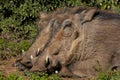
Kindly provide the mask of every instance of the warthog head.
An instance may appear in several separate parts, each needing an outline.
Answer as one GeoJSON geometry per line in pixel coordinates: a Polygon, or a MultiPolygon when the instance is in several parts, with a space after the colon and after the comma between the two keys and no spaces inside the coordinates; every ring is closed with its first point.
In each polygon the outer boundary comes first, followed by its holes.
{"type": "Polygon", "coordinates": [[[40,16],[41,19],[38,25],[39,26],[38,29],[39,27],[39,32],[34,42],[27,52],[24,52],[21,58],[17,60],[15,64],[13,65],[18,66],[22,65],[22,68],[21,66],[20,70],[24,70],[25,66],[27,68],[31,68],[32,67],[31,58],[34,57],[38,56],[43,50],[44,52],[44,50],[47,46],[49,43],[49,42],[52,38],[54,33],[56,33],[56,31],[60,28],[56,27],[59,25],[55,20],[50,18],[50,15],[44,14],[46,13],[41,13],[40,16]],[[54,25],[54,29],[53,27],[54,25]]]}
{"type": "MultiPolygon", "coordinates": [[[[64,55],[67,56],[67,52],[69,51],[73,40],[75,40],[78,36],[78,32],[75,28],[71,20],[69,19],[65,19],[67,20],[64,20],[60,26],[62,26],[60,30],[56,33],[55,37],[54,37],[46,48],[43,52],[43,55],[39,55],[38,58],[37,56],[35,60],[33,57],[33,66],[31,70],[32,71],[43,71],[48,70],[48,72],[49,72],[53,70],[54,71],[56,67],[57,70],[59,66],[60,69],[60,65],[61,63],[59,61],[65,61],[65,59],[64,55]],[[58,60],[57,61],[58,55],[62,55],[58,57],[60,58],[58,59],[62,58],[61,59],[63,58],[63,60],[58,60]]],[[[61,62],[63,63],[65,62],[61,62]]]]}
{"type": "MultiPolygon", "coordinates": [[[[33,58],[33,66],[30,71],[37,71],[44,72],[46,71],[50,73],[58,73],[59,70],[61,75],[63,72],[61,71],[67,72],[66,76],[67,74],[67,77],[69,73],[69,75],[73,75],[65,66],[69,65],[72,62],[70,61],[75,62],[73,61],[72,60],[73,56],[74,58],[73,54],[76,54],[79,49],[78,48],[84,38],[84,33],[81,31],[84,31],[81,25],[82,25],[86,22],[91,20],[94,15],[95,11],[95,9],[93,9],[86,11],[82,11],[82,12],[78,14],[79,13],[73,14],[71,13],[70,17],[69,15],[67,16],[62,14],[62,16],[66,19],[63,19],[60,25],[59,24],[60,28],[59,31],[56,33],[53,39],[51,39],[51,41],[48,46],[48,48],[47,46],[43,52],[43,55],[39,55],[38,57],[33,58]],[[78,24],[79,23],[81,24],[78,24]]],[[[58,19],[57,21],[61,20],[62,19],[58,19]]]]}
{"type": "Polygon", "coordinates": [[[62,21],[65,20],[68,15],[63,13],[65,13],[64,11],[62,12],[57,12],[51,15],[50,14],[42,13],[40,15],[40,21],[38,25],[39,27],[39,33],[37,37],[32,45],[27,52],[24,52],[24,53],[20,59],[16,60],[15,64],[14,65],[19,67],[19,70],[23,70],[27,68],[29,68],[29,69],[33,66],[32,62],[32,58],[34,58],[42,54],[43,54],[44,50],[47,48],[51,41],[55,36],[56,34],[61,28],[62,21]]]}

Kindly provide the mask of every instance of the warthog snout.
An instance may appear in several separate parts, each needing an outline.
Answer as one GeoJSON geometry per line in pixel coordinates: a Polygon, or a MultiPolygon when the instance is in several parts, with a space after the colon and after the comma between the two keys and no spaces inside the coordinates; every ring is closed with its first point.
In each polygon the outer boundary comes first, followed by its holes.
{"type": "Polygon", "coordinates": [[[35,58],[33,58],[32,63],[33,64],[34,64],[30,70],[32,72],[37,72],[35,71],[40,72],[45,72],[49,74],[56,73],[61,69],[61,65],[59,61],[56,60],[54,56],[49,56],[51,55],[47,56],[49,55],[41,55],[35,58]]]}
{"type": "Polygon", "coordinates": [[[26,63],[24,64],[22,63],[22,59],[20,59],[16,60],[16,61],[13,65],[14,67],[18,67],[19,72],[20,71],[24,71],[26,69],[31,69],[32,67],[32,62],[30,61],[26,61],[26,63]]]}

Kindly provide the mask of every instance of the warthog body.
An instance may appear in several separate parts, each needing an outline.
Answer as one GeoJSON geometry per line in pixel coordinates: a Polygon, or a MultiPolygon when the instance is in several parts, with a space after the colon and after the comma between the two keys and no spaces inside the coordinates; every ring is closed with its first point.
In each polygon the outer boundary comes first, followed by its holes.
{"type": "MultiPolygon", "coordinates": [[[[39,47],[43,47],[38,50],[38,53],[42,53],[36,57],[35,55],[34,57],[35,52],[33,52],[33,49],[30,48],[29,50],[31,54],[27,53],[32,62],[32,65],[30,71],[37,71],[44,72],[57,73],[62,76],[68,76],[87,77],[91,77],[95,76],[97,72],[102,71],[106,71],[110,69],[118,69],[120,66],[120,35],[120,15],[106,12],[94,9],[87,9],[79,7],[75,8],[66,8],[66,11],[62,13],[58,13],[55,17],[50,17],[53,19],[50,19],[46,25],[48,27],[42,31],[46,30],[50,25],[52,28],[48,31],[47,35],[44,35],[39,38],[38,42],[35,42],[32,46],[35,45],[34,47],[36,52],[38,47],[35,44],[37,43],[39,47]],[[56,27],[53,25],[57,20],[57,26],[59,26],[60,27],[56,27]],[[55,30],[53,28],[60,28],[56,31],[54,32],[50,32],[55,30]],[[43,38],[43,42],[41,39],[43,38]],[[49,36],[53,35],[52,36],[52,37],[49,36]],[[44,49],[43,46],[43,44],[44,45],[44,49]],[[53,20],[52,22],[50,21],[53,20]]],[[[20,64],[24,64],[21,59],[20,64]]]]}

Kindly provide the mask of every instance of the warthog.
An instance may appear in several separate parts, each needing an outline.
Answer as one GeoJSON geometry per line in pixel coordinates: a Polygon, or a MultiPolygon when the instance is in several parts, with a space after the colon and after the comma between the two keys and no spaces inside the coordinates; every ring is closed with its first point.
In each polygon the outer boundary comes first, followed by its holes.
{"type": "Polygon", "coordinates": [[[31,57],[35,57],[35,56],[39,55],[40,51],[41,53],[47,45],[49,40],[51,39],[52,31],[53,28],[52,28],[54,20],[50,21],[49,18],[49,16],[46,17],[42,12],[41,17],[41,22],[39,24],[39,29],[40,27],[39,31],[40,29],[38,36],[32,45],[27,52],[24,52],[21,58],[16,61],[15,65],[18,66],[22,65],[23,67],[19,69],[23,70],[25,67],[30,68],[32,67],[31,61],[31,57]],[[44,25],[47,27],[42,26],[44,25]],[[40,40],[40,44],[39,42],[40,40]],[[48,23],[50,24],[47,24],[48,23]]]}
{"type": "Polygon", "coordinates": [[[63,14],[67,12],[66,10],[65,12],[66,8],[65,7],[65,10],[60,10],[56,12],[55,12],[52,14],[40,13],[40,21],[38,25],[38,27],[39,31],[37,36],[35,40],[34,41],[34,42],[27,52],[24,52],[22,56],[17,60],[16,61],[14,65],[14,66],[18,66],[19,67],[18,69],[20,70],[29,69],[32,67],[32,63],[31,60],[32,62],[31,58],[34,57],[36,57],[44,51],[44,50],[50,42],[52,38],[54,38],[55,35],[60,28],[60,25],[62,21],[62,20],[66,19],[60,14],[63,14]],[[59,22],[57,21],[58,19],[59,21],[59,22]],[[61,18],[61,22],[60,20],[61,18]]]}
{"type": "MultiPolygon", "coordinates": [[[[54,24],[57,20],[59,25],[58,24],[59,28],[52,36],[54,36],[49,38],[49,37],[52,33],[51,31],[54,30],[48,31],[50,33],[44,37],[48,36],[44,41],[44,44],[40,39],[37,43],[44,45],[46,45],[46,42],[49,42],[45,48],[44,46],[44,50],[39,50],[38,53],[41,53],[37,56],[34,56],[33,51],[32,49],[32,54],[28,54],[30,59],[31,59],[32,65],[30,71],[36,71],[52,73],[58,73],[58,75],[64,76],[75,77],[73,76],[80,77],[91,77],[95,76],[97,72],[110,70],[119,69],[120,65],[120,38],[120,15],[94,9],[87,9],[79,7],[75,8],[67,8],[65,12],[65,13],[60,14],[55,16],[55,19],[54,16],[52,20],[52,24],[54,24]]],[[[49,20],[46,26],[50,27],[50,24],[53,29],[54,25],[51,25],[51,20],[49,20]]],[[[22,64],[24,62],[20,61],[21,65],[22,64]]],[[[31,49],[27,50],[30,51],[30,50],[31,49]]],[[[37,50],[38,49],[34,50],[37,51],[37,50]]]]}

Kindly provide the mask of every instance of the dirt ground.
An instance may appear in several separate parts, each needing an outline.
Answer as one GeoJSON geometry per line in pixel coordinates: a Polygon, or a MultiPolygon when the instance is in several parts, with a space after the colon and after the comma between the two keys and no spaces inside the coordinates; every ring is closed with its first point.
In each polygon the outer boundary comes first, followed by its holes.
{"type": "Polygon", "coordinates": [[[8,60],[4,60],[0,61],[0,71],[2,71],[4,75],[9,75],[9,74],[17,72],[17,71],[16,67],[13,67],[13,63],[14,63],[16,59],[14,58],[12,58],[8,60]]]}
{"type": "MultiPolygon", "coordinates": [[[[0,61],[0,72],[2,72],[4,76],[6,76],[13,73],[16,73],[22,76],[22,74],[23,72],[18,71],[16,67],[13,66],[14,61],[15,63],[16,58],[12,58],[8,60],[4,60],[0,61]]],[[[78,78],[80,79],[76,78],[63,78],[63,80],[92,80],[90,79],[85,79],[87,78],[83,79],[78,78]]],[[[26,80],[28,80],[28,78],[26,77],[23,78],[26,80]]]]}

